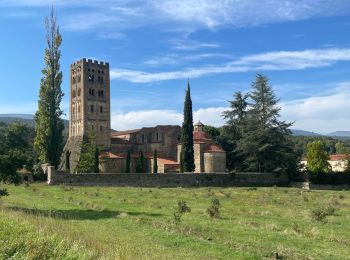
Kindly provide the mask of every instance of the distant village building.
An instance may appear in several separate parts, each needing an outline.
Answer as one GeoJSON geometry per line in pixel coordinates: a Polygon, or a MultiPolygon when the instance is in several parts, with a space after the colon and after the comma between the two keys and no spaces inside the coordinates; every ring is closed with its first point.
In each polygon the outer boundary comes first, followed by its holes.
{"type": "MultiPolygon", "coordinates": [[[[69,137],[61,157],[60,170],[66,170],[68,164],[70,172],[74,172],[80,156],[83,137],[95,133],[97,144],[104,148],[100,154],[100,171],[108,173],[122,173],[126,171],[127,155],[130,152],[130,172],[135,172],[141,151],[145,159],[145,172],[152,172],[154,151],[157,151],[158,173],[175,172],[180,172],[181,127],[174,125],[162,125],[125,131],[111,131],[110,102],[110,87],[109,64],[84,58],[71,65],[70,94],[70,112],[69,137]]],[[[194,146],[195,172],[226,172],[226,152],[214,142],[204,130],[202,122],[198,122],[194,127],[194,146]]]]}
{"type": "MultiPolygon", "coordinates": [[[[345,170],[347,166],[347,160],[350,156],[350,155],[346,154],[334,154],[329,156],[329,160],[328,161],[331,167],[331,170],[334,172],[341,172],[345,170]]],[[[307,160],[305,157],[303,160],[302,158],[301,165],[302,165],[305,170],[307,165],[307,160]]]]}

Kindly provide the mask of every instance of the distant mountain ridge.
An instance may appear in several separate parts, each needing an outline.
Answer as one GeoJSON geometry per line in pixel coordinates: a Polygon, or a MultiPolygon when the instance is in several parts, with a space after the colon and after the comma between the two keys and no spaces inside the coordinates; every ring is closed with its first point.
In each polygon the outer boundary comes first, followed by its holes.
{"type": "Polygon", "coordinates": [[[297,136],[302,136],[315,137],[319,137],[323,136],[335,138],[335,139],[346,140],[350,139],[350,131],[337,131],[322,135],[322,134],[317,133],[309,131],[302,130],[296,129],[291,129],[292,133],[292,135],[297,136]]]}
{"type": "Polygon", "coordinates": [[[297,136],[322,136],[321,134],[309,131],[302,130],[298,129],[291,129],[292,133],[292,135],[297,136]]]}
{"type": "Polygon", "coordinates": [[[337,131],[327,134],[327,136],[331,136],[344,137],[350,137],[350,131],[337,131]]]}
{"type": "MultiPolygon", "coordinates": [[[[293,137],[294,136],[302,136],[317,137],[326,136],[335,138],[343,140],[350,139],[350,131],[337,131],[324,135],[317,133],[309,131],[307,131],[299,129],[291,129],[293,137]]],[[[0,122],[6,123],[7,124],[12,123],[16,121],[33,126],[35,125],[34,115],[28,114],[0,114],[0,122]]],[[[65,126],[65,130],[68,131],[69,123],[69,121],[63,118],[65,126]]]]}
{"type": "MultiPolygon", "coordinates": [[[[9,124],[15,122],[20,122],[27,125],[34,126],[35,124],[35,119],[34,115],[28,114],[0,114],[0,122],[2,122],[6,124],[9,124]]],[[[69,123],[69,121],[65,119],[63,119],[63,120],[65,127],[65,131],[68,131],[69,123]]]]}

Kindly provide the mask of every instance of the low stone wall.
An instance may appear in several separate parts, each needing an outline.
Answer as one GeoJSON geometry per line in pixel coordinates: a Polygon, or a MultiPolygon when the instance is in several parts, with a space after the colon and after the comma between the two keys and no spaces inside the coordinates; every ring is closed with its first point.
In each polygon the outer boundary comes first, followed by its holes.
{"type": "Polygon", "coordinates": [[[290,182],[289,186],[291,187],[304,189],[307,190],[350,190],[350,185],[333,185],[319,184],[315,184],[308,182],[290,182]]]}
{"type": "Polygon", "coordinates": [[[164,173],[160,174],[140,173],[117,173],[109,174],[105,173],[101,174],[72,174],[56,172],[51,167],[48,174],[48,184],[51,185],[61,185],[59,184],[82,186],[119,186],[142,187],[211,187],[252,186],[286,186],[288,183],[288,177],[284,175],[278,175],[271,173],[238,173],[233,175],[225,173],[164,173]]]}

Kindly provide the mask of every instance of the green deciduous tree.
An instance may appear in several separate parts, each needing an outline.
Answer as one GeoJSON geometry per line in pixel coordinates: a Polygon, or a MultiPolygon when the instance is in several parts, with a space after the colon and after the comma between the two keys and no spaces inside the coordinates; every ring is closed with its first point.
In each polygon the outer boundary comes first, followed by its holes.
{"type": "MultiPolygon", "coordinates": [[[[23,165],[27,165],[30,169],[32,167],[35,157],[33,146],[34,131],[33,127],[19,123],[20,122],[16,122],[9,125],[4,124],[0,124],[0,182],[9,183],[20,183],[20,178],[18,174],[17,175],[17,170],[23,167],[23,165]]],[[[6,190],[1,190],[5,193],[2,194],[6,194],[6,190]]]]}
{"type": "Polygon", "coordinates": [[[329,160],[329,156],[326,150],[326,148],[323,142],[319,141],[316,141],[309,143],[307,147],[307,167],[306,167],[309,172],[313,174],[323,173],[327,173],[331,171],[330,165],[328,161],[329,160]]]}
{"type": "Polygon", "coordinates": [[[61,53],[60,48],[62,40],[53,10],[52,8],[50,16],[46,18],[46,37],[47,45],[44,57],[45,67],[42,71],[43,76],[41,77],[40,90],[38,104],[38,110],[35,116],[36,128],[35,126],[36,134],[34,145],[36,152],[40,161],[44,163],[49,163],[57,168],[63,147],[63,135],[64,125],[61,116],[63,112],[60,108],[60,105],[63,95],[61,88],[62,78],[62,73],[60,69],[60,63],[61,53]]]}
{"type": "Polygon", "coordinates": [[[193,135],[193,123],[192,104],[190,92],[190,86],[188,82],[184,105],[184,120],[182,125],[181,142],[181,159],[180,161],[182,165],[181,168],[186,172],[193,172],[195,169],[194,158],[193,135]]]}
{"type": "Polygon", "coordinates": [[[157,150],[154,150],[153,159],[153,173],[157,173],[158,171],[157,156],[157,150]]]}

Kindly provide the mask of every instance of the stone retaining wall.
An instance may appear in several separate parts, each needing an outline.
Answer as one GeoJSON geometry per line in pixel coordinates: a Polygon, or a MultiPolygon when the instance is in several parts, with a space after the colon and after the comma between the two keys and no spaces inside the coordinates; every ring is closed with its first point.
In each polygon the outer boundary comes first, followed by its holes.
{"type": "Polygon", "coordinates": [[[55,172],[51,166],[48,172],[48,185],[59,185],[63,184],[67,185],[86,186],[120,186],[143,187],[206,187],[215,186],[220,187],[243,186],[284,186],[288,184],[288,177],[285,175],[278,175],[271,173],[238,173],[233,175],[225,173],[171,173],[154,174],[146,173],[134,173],[86,174],[71,174],[60,172],[55,172]]]}

